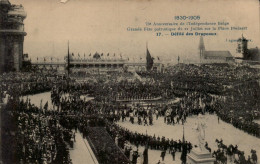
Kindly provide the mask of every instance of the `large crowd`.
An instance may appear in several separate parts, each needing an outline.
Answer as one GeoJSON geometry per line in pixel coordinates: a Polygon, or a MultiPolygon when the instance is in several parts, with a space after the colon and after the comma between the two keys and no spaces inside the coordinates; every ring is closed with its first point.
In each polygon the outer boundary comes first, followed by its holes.
{"type": "MultiPolygon", "coordinates": [[[[71,163],[68,149],[73,148],[73,138],[75,131],[79,130],[83,137],[93,142],[95,153],[102,164],[108,162],[108,156],[112,156],[123,163],[136,163],[139,156],[137,151],[131,148],[141,146],[145,147],[143,155],[146,162],[148,149],[159,150],[164,154],[168,150],[172,155],[176,152],[191,151],[192,143],[180,140],[176,141],[163,137],[150,136],[146,134],[135,133],[119,126],[117,121],[129,121],[144,126],[153,126],[153,118],[163,117],[166,124],[184,124],[187,117],[201,113],[216,113],[219,118],[248,133],[257,137],[260,136],[260,125],[253,121],[260,118],[259,109],[260,97],[259,78],[259,71],[246,66],[214,65],[184,65],[180,64],[173,67],[169,67],[163,74],[139,72],[138,79],[133,80],[126,79],[134,75],[130,73],[120,73],[107,76],[95,76],[87,80],[77,79],[76,77],[68,78],[54,74],[16,73],[3,74],[0,78],[1,85],[0,92],[2,98],[8,96],[8,100],[3,113],[7,122],[3,126],[4,135],[3,140],[7,142],[4,153],[6,161],[13,159],[12,163],[71,163]],[[51,91],[51,100],[56,110],[48,110],[48,103],[44,104],[39,108],[30,103],[30,100],[20,100],[19,96],[44,92],[51,91]],[[153,100],[157,98],[163,101],[176,98],[180,100],[174,104],[168,103],[161,103],[157,105],[149,105],[145,108],[139,104],[122,105],[121,101],[148,100],[153,100]],[[106,144],[100,146],[96,140],[97,136],[106,144]],[[85,95],[94,97],[91,101],[86,100],[85,95]],[[120,81],[110,77],[120,76],[120,81]],[[111,141],[108,136],[113,139],[114,144],[110,144],[111,141]],[[97,134],[102,131],[102,135],[97,134]],[[116,150],[117,154],[113,154],[116,150]]],[[[220,161],[225,160],[222,149],[224,143],[220,143],[219,150],[214,151],[213,155],[220,161]]],[[[247,161],[256,163],[254,149],[252,155],[247,161]]],[[[244,158],[240,153],[240,158],[235,160],[243,164],[244,158]]],[[[229,148],[225,148],[225,156],[229,148]]],[[[181,161],[185,161],[184,156],[181,161]]]]}
{"type": "Polygon", "coordinates": [[[72,163],[70,158],[68,149],[73,146],[71,145],[72,137],[72,132],[68,129],[62,127],[59,123],[59,117],[57,112],[46,110],[41,109],[29,103],[29,101],[20,101],[14,98],[10,98],[8,102],[2,112],[3,116],[5,120],[3,127],[3,131],[2,140],[5,144],[2,148],[3,153],[5,154],[3,160],[4,163],[37,163],[41,164],[54,163],[61,163],[68,164],[72,163]]]}

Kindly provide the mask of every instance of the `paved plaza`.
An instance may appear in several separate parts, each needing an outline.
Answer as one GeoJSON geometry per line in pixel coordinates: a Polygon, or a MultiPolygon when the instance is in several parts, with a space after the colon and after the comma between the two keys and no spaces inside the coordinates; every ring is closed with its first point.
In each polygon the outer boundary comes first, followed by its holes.
{"type": "MultiPolygon", "coordinates": [[[[214,141],[217,139],[223,139],[223,143],[227,146],[231,144],[234,145],[238,145],[238,149],[245,152],[246,158],[250,153],[251,149],[260,150],[260,139],[244,132],[236,128],[230,124],[228,124],[220,120],[218,124],[218,119],[216,115],[205,114],[206,130],[206,134],[205,139],[208,143],[208,144],[212,151],[217,150],[217,143],[214,141]]],[[[146,134],[153,136],[155,134],[156,137],[161,136],[159,137],[165,136],[166,139],[182,140],[183,134],[183,125],[180,124],[170,125],[165,124],[163,117],[159,117],[157,121],[154,116],[154,125],[148,126],[138,125],[136,121],[135,124],[131,124],[131,122],[127,121],[123,122],[119,121],[117,124],[128,129],[135,132],[146,134]]],[[[197,121],[197,116],[191,116],[187,118],[187,122],[184,125],[185,140],[190,141],[194,146],[198,143],[196,134],[195,129],[195,125],[197,121]]],[[[154,159],[160,159],[160,151],[149,151],[149,160],[154,162],[154,159]]],[[[258,150],[256,155],[260,156],[260,152],[258,150]]],[[[176,159],[179,158],[177,153],[176,159]]],[[[170,154],[167,156],[171,157],[170,154]]]]}
{"type": "MultiPolygon", "coordinates": [[[[223,139],[223,143],[228,146],[229,144],[238,145],[238,149],[245,152],[246,158],[250,153],[250,149],[260,150],[260,139],[244,132],[236,128],[230,124],[226,123],[221,120],[220,119],[218,124],[218,119],[216,115],[205,114],[206,130],[206,140],[209,146],[213,150],[217,150],[217,143],[214,141],[217,139],[223,139]]],[[[177,140],[182,140],[183,134],[183,125],[179,124],[171,125],[167,125],[164,121],[163,117],[159,117],[157,121],[154,116],[154,125],[148,126],[138,125],[135,117],[135,124],[131,124],[128,117],[126,122],[119,121],[117,124],[130,130],[136,132],[151,135],[153,136],[155,134],[156,137],[161,136],[159,137],[165,136],[167,140],[167,138],[177,140]]],[[[87,161],[89,161],[88,164],[93,164],[98,161],[93,160],[93,153],[89,146],[87,140],[82,138],[82,135],[78,132],[76,135],[76,141],[74,147],[70,152],[73,163],[78,164],[83,164],[87,161]]],[[[189,116],[186,121],[184,125],[184,129],[185,139],[194,145],[198,144],[197,143],[195,128],[197,120],[197,116],[189,116]]],[[[40,102],[42,99],[44,105],[48,101],[51,105],[50,92],[43,93],[30,96],[27,97],[31,100],[31,103],[39,107],[40,107],[40,102]]],[[[149,163],[153,164],[160,160],[162,162],[160,155],[161,151],[153,150],[149,149],[148,153],[149,163]]],[[[175,161],[173,161],[172,156],[168,153],[166,153],[164,164],[173,163],[180,163],[180,157],[181,153],[176,153],[175,161]]],[[[139,147],[139,153],[142,154],[144,149],[144,147],[139,147]]],[[[143,162],[142,161],[142,155],[139,159],[139,163],[143,162]]],[[[258,150],[256,155],[260,156],[260,152],[258,150]]],[[[27,96],[22,99],[26,100],[27,96]]],[[[49,107],[52,108],[52,105],[49,107]]]]}

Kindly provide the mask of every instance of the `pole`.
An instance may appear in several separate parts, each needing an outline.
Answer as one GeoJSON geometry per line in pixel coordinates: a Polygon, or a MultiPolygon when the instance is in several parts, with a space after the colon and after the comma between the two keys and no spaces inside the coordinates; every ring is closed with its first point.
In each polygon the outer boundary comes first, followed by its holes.
{"type": "Polygon", "coordinates": [[[184,123],[183,126],[183,142],[185,142],[184,131],[184,123]]]}
{"type": "Polygon", "coordinates": [[[69,40],[68,43],[68,52],[67,56],[68,60],[68,71],[67,74],[68,72],[68,76],[69,78],[70,68],[70,61],[69,48],[69,40]]]}
{"type": "Polygon", "coordinates": [[[1,142],[0,147],[1,145],[0,150],[0,164],[4,163],[3,162],[2,159],[3,161],[2,156],[2,143],[3,145],[2,138],[2,111],[4,107],[4,103],[2,102],[2,98],[0,98],[1,99],[0,106],[0,144],[1,142]]]}

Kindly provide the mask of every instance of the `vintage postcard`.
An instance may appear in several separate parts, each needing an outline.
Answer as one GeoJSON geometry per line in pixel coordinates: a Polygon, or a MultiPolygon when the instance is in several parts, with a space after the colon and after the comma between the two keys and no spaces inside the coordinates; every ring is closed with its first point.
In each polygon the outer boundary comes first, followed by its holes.
{"type": "Polygon", "coordinates": [[[207,164],[259,164],[260,148],[260,11],[259,0],[116,0],[0,0],[0,146],[0,163],[7,164],[207,164]]]}

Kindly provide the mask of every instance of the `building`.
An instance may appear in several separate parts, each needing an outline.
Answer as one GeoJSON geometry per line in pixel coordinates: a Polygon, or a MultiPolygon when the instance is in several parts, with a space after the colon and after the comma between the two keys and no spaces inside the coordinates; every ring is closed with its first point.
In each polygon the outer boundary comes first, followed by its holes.
{"type": "MultiPolygon", "coordinates": [[[[141,62],[127,62],[126,65],[128,68],[128,70],[132,70],[136,72],[142,72],[146,71],[146,62],[139,61],[141,62]]],[[[164,69],[164,65],[163,64],[159,62],[154,62],[156,63],[153,63],[152,71],[159,72],[163,72],[164,69]]]]}
{"type": "Polygon", "coordinates": [[[203,63],[225,63],[234,62],[234,58],[229,51],[206,51],[205,49],[204,40],[203,42],[203,37],[200,37],[199,49],[200,57],[200,62],[203,63]]]}
{"type": "Polygon", "coordinates": [[[248,46],[248,41],[242,34],[242,37],[237,40],[238,45],[237,49],[237,53],[242,54],[242,57],[237,59],[241,59],[245,61],[246,62],[252,63],[256,62],[260,62],[260,51],[258,47],[252,48],[249,49],[248,46]]]}
{"type": "MultiPolygon", "coordinates": [[[[86,57],[82,58],[78,53],[78,56],[75,56],[73,53],[69,54],[69,65],[71,73],[76,72],[96,74],[102,74],[110,72],[114,72],[119,71],[123,69],[126,63],[126,60],[121,57],[119,58],[114,56],[112,57],[110,57],[108,53],[105,58],[103,54],[104,53],[100,54],[96,52],[93,56],[91,54],[86,57]]],[[[67,66],[68,64],[68,59],[67,61],[67,66]]]]}
{"type": "Polygon", "coordinates": [[[38,56],[36,62],[35,60],[31,61],[32,69],[33,69],[39,72],[43,72],[47,73],[54,72],[61,74],[65,74],[65,69],[66,63],[62,60],[57,59],[59,58],[49,57],[41,57],[40,59],[38,56]]]}
{"type": "Polygon", "coordinates": [[[0,0],[0,73],[12,71],[20,71],[20,70],[22,66],[23,48],[24,36],[26,36],[26,32],[24,32],[24,26],[23,21],[26,17],[26,13],[22,5],[15,5],[11,4],[8,0],[0,0]]]}
{"type": "MultiPolygon", "coordinates": [[[[99,74],[111,72],[115,72],[123,70],[133,71],[140,72],[146,71],[146,62],[142,61],[135,62],[131,62],[128,60],[124,59],[121,57],[119,58],[114,56],[110,57],[106,55],[106,57],[103,55],[96,52],[92,57],[85,58],[75,57],[75,55],[70,55],[70,68],[72,72],[77,72],[79,71],[84,72],[95,73],[95,72],[99,74]]],[[[154,63],[153,66],[152,70],[154,71],[161,72],[164,66],[160,63],[154,63]]]]}
{"type": "Polygon", "coordinates": [[[233,57],[229,51],[205,51],[204,54],[204,59],[207,60],[217,61],[222,62],[226,62],[233,61],[233,57]]]}

